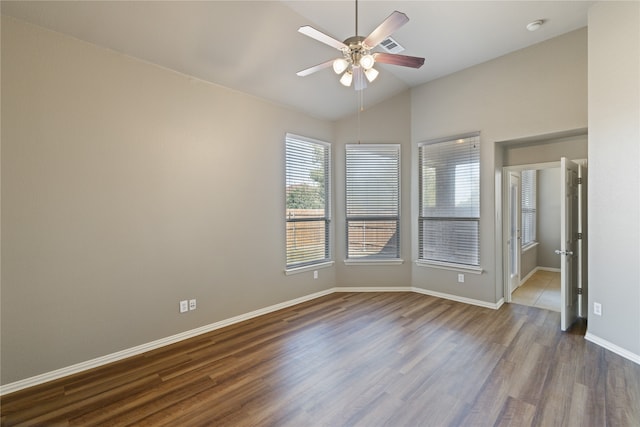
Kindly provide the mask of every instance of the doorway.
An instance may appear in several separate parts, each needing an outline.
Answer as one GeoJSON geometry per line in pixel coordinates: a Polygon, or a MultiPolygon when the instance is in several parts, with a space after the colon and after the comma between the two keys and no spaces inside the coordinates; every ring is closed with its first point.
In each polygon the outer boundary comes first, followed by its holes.
{"type": "Polygon", "coordinates": [[[505,271],[504,290],[505,301],[561,312],[561,330],[567,330],[580,317],[585,315],[583,294],[586,296],[585,264],[586,256],[586,240],[583,232],[586,218],[586,206],[583,197],[586,193],[586,161],[575,162],[562,158],[560,162],[505,167],[503,173],[503,216],[506,220],[505,241],[503,245],[505,271]]]}
{"type": "Polygon", "coordinates": [[[503,199],[506,204],[504,215],[507,221],[507,234],[503,248],[507,249],[504,254],[508,286],[504,289],[505,301],[560,311],[559,275],[561,266],[560,261],[554,250],[560,247],[560,162],[541,163],[504,167],[505,186],[503,190],[503,199]]]}
{"type": "MultiPolygon", "coordinates": [[[[497,296],[507,303],[512,302],[511,288],[517,279],[514,275],[513,264],[510,264],[509,253],[517,254],[508,244],[513,233],[510,229],[509,194],[509,172],[519,172],[529,169],[534,169],[542,173],[554,169],[556,177],[552,178],[557,196],[544,197],[556,202],[554,213],[550,214],[556,221],[554,236],[556,240],[551,246],[537,248],[537,253],[544,257],[553,257],[556,268],[567,267],[566,251],[559,255],[555,255],[555,250],[561,250],[559,238],[561,232],[559,223],[561,214],[558,209],[560,180],[557,174],[560,168],[560,158],[577,159],[587,159],[587,128],[581,128],[548,134],[524,137],[496,142],[495,158],[496,166],[496,194],[497,208],[501,214],[496,216],[496,226],[499,230],[496,242],[497,270],[500,276],[497,285],[501,288],[496,290],[497,296]]],[[[521,286],[526,280],[529,272],[536,267],[550,265],[543,261],[531,265],[531,257],[525,248],[524,252],[521,247],[519,262],[520,272],[519,282],[521,286]]],[[[580,317],[586,317],[586,290],[586,258],[578,260],[577,274],[573,274],[585,283],[578,300],[580,317]]],[[[587,235],[583,240],[578,240],[577,247],[582,246],[582,254],[586,254],[587,235]]],[[[544,206],[538,206],[538,215],[544,217],[544,206]]],[[[585,197],[580,203],[586,214],[586,192],[585,197]]],[[[572,300],[573,295],[564,295],[564,301],[572,300]]],[[[586,221],[581,226],[581,230],[586,230],[586,221]]],[[[541,227],[537,232],[545,232],[541,227]]],[[[545,239],[540,239],[539,246],[545,239]]],[[[521,229],[521,235],[525,231],[521,229]]]]}
{"type": "Polygon", "coordinates": [[[553,311],[560,312],[561,302],[561,276],[559,271],[544,269],[536,269],[511,295],[511,302],[517,304],[541,308],[553,311]]]}

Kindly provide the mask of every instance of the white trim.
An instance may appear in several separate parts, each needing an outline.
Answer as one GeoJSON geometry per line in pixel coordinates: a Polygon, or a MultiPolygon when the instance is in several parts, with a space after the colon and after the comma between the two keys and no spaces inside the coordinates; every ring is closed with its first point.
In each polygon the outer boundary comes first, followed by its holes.
{"type": "Polygon", "coordinates": [[[396,265],[403,264],[405,260],[397,258],[392,259],[367,259],[369,260],[361,259],[345,259],[344,264],[349,266],[376,265],[396,265]]]}
{"type": "Polygon", "coordinates": [[[147,352],[168,345],[228,326],[285,308],[334,293],[334,289],[329,289],[270,306],[197,328],[127,349],[83,362],[4,385],[0,386],[0,396],[11,393],[30,387],[78,373],[147,352]]]}
{"type": "Polygon", "coordinates": [[[538,267],[536,268],[537,270],[546,271],[561,273],[561,269],[560,268],[544,267],[538,267]]]}
{"type": "Polygon", "coordinates": [[[538,241],[533,241],[524,246],[521,247],[521,253],[524,253],[536,247],[540,244],[538,241]]]}
{"type": "Polygon", "coordinates": [[[322,145],[328,148],[331,148],[331,144],[332,143],[321,140],[308,137],[288,132],[286,132],[285,135],[285,141],[288,139],[292,139],[297,140],[301,142],[307,142],[322,145]]]}
{"type": "Polygon", "coordinates": [[[334,261],[329,261],[316,264],[308,265],[300,267],[288,269],[285,269],[284,272],[285,275],[291,275],[320,269],[332,267],[334,265],[334,261]]]}
{"type": "Polygon", "coordinates": [[[546,271],[560,273],[561,269],[558,268],[544,267],[537,266],[528,273],[524,278],[519,281],[518,287],[525,283],[528,279],[532,277],[536,272],[541,271],[546,271]]]}
{"type": "Polygon", "coordinates": [[[501,298],[497,303],[491,303],[484,301],[433,291],[415,287],[337,287],[332,289],[335,292],[413,292],[421,294],[468,304],[494,309],[499,309],[503,304],[505,300],[501,298]]]}
{"type": "Polygon", "coordinates": [[[635,363],[640,365],[640,356],[614,344],[588,332],[585,335],[585,339],[604,348],[605,349],[617,354],[635,363]]]}
{"type": "Polygon", "coordinates": [[[420,288],[412,287],[413,292],[436,297],[450,300],[463,303],[498,310],[503,304],[505,299],[501,298],[497,303],[492,303],[480,300],[472,299],[455,295],[448,294],[424,289],[420,288]]]}
{"type": "Polygon", "coordinates": [[[366,292],[412,292],[414,288],[408,287],[335,287],[332,291],[337,293],[348,292],[361,292],[365,293],[366,292]]]}
{"type": "MultiPolygon", "coordinates": [[[[518,288],[519,287],[523,284],[530,278],[538,271],[539,267],[537,267],[533,269],[523,278],[522,278],[518,284],[518,288]]],[[[514,290],[515,292],[515,289],[514,290]]]]}
{"type": "Polygon", "coordinates": [[[49,372],[0,386],[0,396],[19,391],[24,389],[102,366],[188,339],[209,332],[285,308],[334,293],[349,292],[412,292],[492,309],[500,309],[505,299],[500,299],[497,303],[493,303],[412,287],[335,287],[326,290],[307,295],[230,318],[137,346],[49,372]]]}
{"type": "Polygon", "coordinates": [[[442,262],[421,260],[416,260],[415,264],[420,267],[428,267],[449,270],[456,271],[460,271],[472,274],[482,274],[483,270],[482,267],[467,266],[460,264],[442,262]]]}

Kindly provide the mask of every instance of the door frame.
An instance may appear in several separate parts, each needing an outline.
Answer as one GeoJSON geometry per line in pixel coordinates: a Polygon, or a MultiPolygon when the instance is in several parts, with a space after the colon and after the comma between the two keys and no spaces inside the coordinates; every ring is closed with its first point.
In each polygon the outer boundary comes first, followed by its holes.
{"type": "Polygon", "coordinates": [[[508,263],[507,267],[508,281],[509,282],[508,291],[510,295],[520,286],[521,278],[521,235],[522,207],[521,195],[522,189],[521,182],[522,176],[521,172],[512,170],[508,172],[507,181],[507,192],[508,216],[505,216],[507,224],[508,234],[506,240],[508,256],[507,257],[508,263]],[[514,177],[517,181],[516,185],[517,193],[515,197],[516,204],[516,208],[514,213],[513,186],[514,177]],[[512,268],[515,264],[517,271],[514,276],[512,268]],[[515,231],[513,222],[515,218],[515,231]],[[514,279],[517,282],[514,286],[514,279]]]}
{"type": "Polygon", "coordinates": [[[521,172],[524,170],[538,170],[556,168],[560,168],[560,160],[557,161],[531,164],[512,166],[504,166],[502,169],[502,186],[501,190],[502,210],[502,265],[503,269],[502,274],[503,296],[505,303],[512,303],[510,287],[509,260],[509,249],[508,240],[510,236],[509,223],[510,214],[509,197],[509,178],[511,172],[521,172]]]}
{"type": "Polygon", "coordinates": [[[561,331],[568,331],[580,316],[580,295],[582,287],[579,269],[582,265],[578,262],[582,257],[582,250],[579,244],[580,240],[577,236],[582,232],[580,218],[582,214],[581,197],[582,187],[579,179],[582,175],[582,166],[578,163],[562,157],[560,170],[561,192],[561,232],[560,249],[555,252],[561,256],[561,331]]]}

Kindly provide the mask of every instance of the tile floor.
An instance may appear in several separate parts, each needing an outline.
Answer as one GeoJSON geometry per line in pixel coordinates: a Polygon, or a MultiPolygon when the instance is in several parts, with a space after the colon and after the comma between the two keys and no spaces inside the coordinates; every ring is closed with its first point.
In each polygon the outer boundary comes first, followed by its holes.
{"type": "Polygon", "coordinates": [[[512,293],[512,302],[518,304],[537,307],[560,312],[560,306],[561,302],[560,295],[560,273],[551,271],[538,270],[524,283],[512,293]]]}

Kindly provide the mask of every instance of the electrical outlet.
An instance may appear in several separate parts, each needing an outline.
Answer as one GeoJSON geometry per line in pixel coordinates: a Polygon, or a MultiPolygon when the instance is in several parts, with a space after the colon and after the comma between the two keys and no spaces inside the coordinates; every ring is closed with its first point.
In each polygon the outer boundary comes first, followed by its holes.
{"type": "Polygon", "coordinates": [[[593,306],[594,311],[594,315],[601,316],[602,314],[602,306],[600,303],[594,302],[594,308],[593,306]]]}
{"type": "Polygon", "coordinates": [[[465,274],[458,274],[458,282],[460,283],[464,283],[465,280],[464,275],[465,274]]]}
{"type": "Polygon", "coordinates": [[[184,300],[180,301],[180,313],[184,313],[188,311],[189,309],[189,303],[187,300],[184,300]]]}
{"type": "Polygon", "coordinates": [[[316,270],[317,271],[313,271],[313,277],[314,279],[318,279],[318,271],[316,270]]]}
{"type": "Polygon", "coordinates": [[[196,299],[190,299],[189,302],[189,310],[195,310],[196,308],[196,299]]]}

